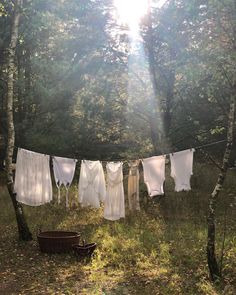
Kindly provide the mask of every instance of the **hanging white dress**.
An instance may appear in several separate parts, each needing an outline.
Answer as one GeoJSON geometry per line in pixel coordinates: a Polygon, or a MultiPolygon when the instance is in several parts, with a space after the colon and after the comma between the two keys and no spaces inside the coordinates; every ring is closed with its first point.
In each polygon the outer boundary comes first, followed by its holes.
{"type": "Polygon", "coordinates": [[[193,173],[192,169],[193,163],[193,154],[195,150],[193,149],[191,149],[186,150],[170,154],[171,168],[171,175],[174,179],[175,183],[175,191],[178,192],[184,190],[186,191],[191,190],[190,181],[191,176],[193,173]]]}
{"type": "Polygon", "coordinates": [[[62,184],[65,186],[66,190],[66,207],[69,207],[68,198],[69,188],[74,176],[76,165],[77,160],[73,159],[60,157],[55,157],[54,155],[53,160],[53,168],[54,176],[57,188],[58,188],[58,203],[60,203],[60,188],[62,184]]]}
{"type": "Polygon", "coordinates": [[[23,149],[18,149],[16,165],[16,169],[14,186],[14,190],[16,194],[16,199],[20,202],[32,206],[38,206],[50,202],[52,199],[52,185],[51,181],[50,168],[49,164],[50,156],[30,151],[23,149]]]}
{"type": "Polygon", "coordinates": [[[106,194],[106,189],[104,173],[102,165],[99,161],[95,161],[83,160],[81,163],[80,175],[79,182],[79,196],[78,194],[79,201],[83,207],[87,206],[91,206],[95,208],[99,208],[100,206],[100,202],[104,202],[106,194]]]}
{"type": "Polygon", "coordinates": [[[144,181],[147,187],[148,193],[150,197],[152,197],[158,195],[163,195],[164,193],[163,184],[165,180],[165,155],[161,155],[163,156],[156,156],[144,159],[142,161],[144,173],[144,181]]]}
{"type": "Polygon", "coordinates": [[[123,173],[122,169],[123,167],[123,163],[121,162],[110,162],[106,164],[107,176],[107,192],[105,201],[104,206],[104,218],[110,220],[117,220],[125,217],[125,207],[124,198],[123,177],[123,173]]]}

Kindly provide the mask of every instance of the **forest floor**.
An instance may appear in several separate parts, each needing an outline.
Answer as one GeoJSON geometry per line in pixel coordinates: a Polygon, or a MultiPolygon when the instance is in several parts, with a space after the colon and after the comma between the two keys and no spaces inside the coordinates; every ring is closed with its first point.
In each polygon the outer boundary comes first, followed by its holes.
{"type": "MultiPolygon", "coordinates": [[[[236,170],[229,171],[225,187],[220,196],[217,214],[217,254],[220,258],[223,238],[225,231],[225,243],[222,269],[224,280],[214,285],[209,281],[206,257],[206,241],[207,237],[206,218],[208,200],[209,194],[214,186],[216,175],[210,177],[213,169],[203,165],[196,167],[192,182],[192,191],[185,193],[173,193],[173,182],[166,186],[166,196],[156,201],[148,199],[145,195],[145,186],[141,186],[141,211],[132,215],[127,208],[127,218],[112,223],[102,218],[102,208],[98,210],[80,207],[73,205],[73,209],[66,210],[64,204],[57,205],[56,200],[50,204],[38,207],[32,207],[24,206],[26,217],[34,238],[32,242],[19,242],[13,208],[6,189],[2,184],[0,188],[0,294],[99,294],[104,295],[121,294],[175,295],[236,294],[236,170]],[[39,250],[36,236],[39,229],[46,230],[64,229],[69,230],[75,230],[81,233],[82,238],[89,242],[97,242],[97,248],[91,261],[78,261],[73,254],[42,254],[39,250]]],[[[75,197],[77,188],[72,188],[69,195],[75,197]]]]}

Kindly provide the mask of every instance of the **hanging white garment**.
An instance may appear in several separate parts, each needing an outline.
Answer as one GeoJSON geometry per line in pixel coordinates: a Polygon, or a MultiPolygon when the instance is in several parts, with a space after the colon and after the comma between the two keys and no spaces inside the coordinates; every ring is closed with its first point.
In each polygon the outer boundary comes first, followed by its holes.
{"type": "Polygon", "coordinates": [[[14,190],[17,195],[16,196],[17,201],[32,206],[38,206],[50,202],[52,199],[52,185],[51,181],[50,168],[49,164],[50,156],[30,151],[23,149],[18,149],[16,165],[16,169],[14,186],[14,190]]]}
{"type": "Polygon", "coordinates": [[[125,216],[124,190],[123,185],[123,173],[122,169],[123,167],[123,163],[121,162],[113,163],[115,162],[110,162],[106,164],[107,176],[107,192],[105,201],[104,206],[104,218],[110,220],[117,220],[125,216]]]}
{"type": "Polygon", "coordinates": [[[80,202],[82,206],[91,206],[95,208],[99,208],[100,206],[100,202],[104,202],[106,194],[106,190],[104,173],[103,168],[100,162],[101,161],[95,161],[83,160],[81,163],[80,175],[79,182],[79,202],[80,202]]]}
{"type": "Polygon", "coordinates": [[[163,184],[165,180],[165,155],[161,155],[163,156],[156,156],[148,158],[142,160],[144,175],[144,181],[147,187],[148,193],[150,197],[152,197],[158,195],[163,195],[164,193],[163,184]]]}
{"type": "Polygon", "coordinates": [[[62,184],[65,186],[66,190],[66,207],[69,207],[68,196],[69,192],[69,188],[73,179],[75,171],[76,165],[77,160],[73,159],[66,158],[60,157],[55,157],[54,155],[53,160],[53,168],[54,176],[57,188],[58,188],[58,204],[60,204],[60,188],[62,184]]]}
{"type": "Polygon", "coordinates": [[[191,175],[193,174],[192,168],[193,164],[193,154],[195,150],[194,149],[185,150],[171,154],[170,153],[171,169],[171,175],[174,179],[175,183],[175,191],[178,192],[183,190],[187,191],[191,189],[190,182],[191,175]]]}

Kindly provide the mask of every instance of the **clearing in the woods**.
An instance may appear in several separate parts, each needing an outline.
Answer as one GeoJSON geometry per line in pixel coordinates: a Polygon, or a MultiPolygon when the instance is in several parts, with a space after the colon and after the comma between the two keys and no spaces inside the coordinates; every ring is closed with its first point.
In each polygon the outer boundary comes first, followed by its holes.
{"type": "MultiPolygon", "coordinates": [[[[192,183],[193,191],[186,193],[173,193],[173,181],[168,178],[166,186],[166,196],[160,200],[152,201],[145,197],[145,186],[141,186],[141,212],[133,215],[127,210],[127,215],[124,220],[116,222],[105,221],[102,216],[102,208],[98,210],[74,206],[70,210],[66,210],[64,204],[58,206],[55,199],[53,203],[38,207],[25,207],[26,216],[34,237],[33,242],[18,242],[18,235],[13,208],[6,190],[2,184],[0,192],[1,211],[0,216],[0,294],[120,294],[174,294],[189,295],[220,294],[231,295],[236,294],[236,209],[235,169],[229,172],[226,185],[222,193],[217,215],[217,249],[221,249],[224,233],[225,239],[223,265],[224,282],[213,286],[208,279],[208,270],[206,258],[206,217],[208,198],[217,176],[212,174],[213,168],[205,165],[196,165],[192,183]],[[58,254],[50,255],[40,253],[36,237],[39,229],[45,230],[56,229],[74,230],[80,232],[83,239],[89,242],[97,242],[98,246],[96,251],[90,261],[78,261],[72,254],[58,254]]],[[[75,185],[69,194],[75,198],[77,193],[75,185]]]]}

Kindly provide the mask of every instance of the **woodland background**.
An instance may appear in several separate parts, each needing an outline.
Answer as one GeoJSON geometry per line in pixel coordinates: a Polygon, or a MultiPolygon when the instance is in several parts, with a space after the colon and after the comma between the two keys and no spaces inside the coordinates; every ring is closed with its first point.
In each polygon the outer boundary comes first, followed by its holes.
{"type": "MultiPolygon", "coordinates": [[[[22,0],[21,13],[15,59],[14,84],[14,120],[16,135],[14,159],[18,147],[53,155],[95,160],[135,159],[184,149],[226,139],[230,99],[235,95],[236,23],[236,0],[183,1],[169,0],[160,10],[154,5],[140,23],[140,39],[136,48],[131,45],[128,28],[117,21],[115,8],[111,0],[22,0]]],[[[166,197],[155,201],[148,198],[145,186],[141,184],[141,213],[133,214],[127,210],[126,220],[112,224],[102,219],[102,210],[81,209],[75,201],[70,210],[52,203],[39,209],[24,207],[26,217],[35,241],[26,243],[18,242],[14,213],[5,185],[4,161],[8,139],[6,109],[8,72],[7,65],[14,1],[0,0],[0,160],[1,174],[0,197],[1,201],[0,228],[2,233],[0,239],[0,294],[76,294],[235,294],[236,245],[235,228],[236,205],[235,170],[230,169],[220,197],[216,213],[217,236],[216,241],[219,263],[224,275],[224,280],[215,285],[209,282],[206,258],[206,225],[208,200],[216,182],[225,147],[224,142],[195,152],[194,173],[192,180],[192,192],[174,194],[173,180],[169,178],[169,166],[167,166],[166,197]],[[90,263],[78,262],[73,256],[50,256],[40,254],[35,237],[39,229],[64,229],[80,231],[88,241],[97,241],[99,247],[90,263]]],[[[235,166],[236,151],[234,142],[229,166],[235,166]]],[[[76,200],[77,172],[72,190],[72,200],[76,200]]]]}
{"type": "MultiPolygon", "coordinates": [[[[146,63],[129,50],[130,46],[127,27],[118,25],[114,15],[112,1],[83,1],[25,0],[23,4],[16,55],[17,70],[15,74],[14,101],[14,120],[16,131],[16,146],[23,147],[48,154],[91,159],[107,159],[121,157],[142,157],[161,152],[169,152],[219,140],[225,139],[229,103],[235,70],[235,1],[168,1],[162,10],[152,8],[151,14],[142,21],[140,30],[146,58],[146,63]],[[148,66],[153,83],[154,93],[152,98],[145,74],[148,66]],[[150,33],[150,18],[152,23],[152,30],[150,33]]],[[[6,145],[6,115],[4,102],[6,98],[6,70],[5,65],[10,35],[11,12],[13,8],[11,1],[0,1],[0,95],[1,99],[0,118],[1,157],[3,158],[6,145]]],[[[219,145],[214,150],[218,155],[225,146],[219,145]]]]}

